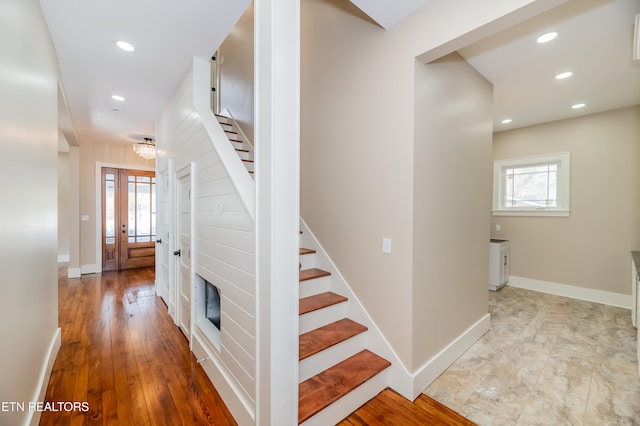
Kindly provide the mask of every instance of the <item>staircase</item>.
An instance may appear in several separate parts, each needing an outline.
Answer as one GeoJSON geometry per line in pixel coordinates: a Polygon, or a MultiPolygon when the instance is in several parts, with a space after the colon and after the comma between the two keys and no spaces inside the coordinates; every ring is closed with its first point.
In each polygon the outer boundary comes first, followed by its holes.
{"type": "Polygon", "coordinates": [[[234,119],[230,116],[219,114],[215,114],[217,120],[221,126],[228,138],[247,170],[253,178],[254,170],[254,152],[253,147],[244,135],[234,119]]]}
{"type": "MultiPolygon", "coordinates": [[[[304,426],[324,426],[337,423],[388,387],[388,380],[383,373],[392,363],[368,350],[368,327],[348,318],[355,302],[340,294],[333,292],[332,273],[316,267],[318,253],[315,248],[301,248],[299,250],[300,265],[299,280],[300,284],[299,319],[300,332],[299,343],[299,389],[298,422],[304,426]]],[[[253,148],[231,116],[216,114],[216,118],[250,174],[254,173],[253,148]]],[[[310,245],[316,246],[317,242],[311,236],[307,239],[310,245]]]]}
{"type": "Polygon", "coordinates": [[[299,248],[301,268],[299,275],[300,287],[299,313],[300,317],[299,359],[299,400],[298,421],[305,426],[335,424],[386,388],[386,382],[380,373],[392,364],[367,349],[367,327],[348,318],[349,302],[348,298],[331,291],[332,274],[315,266],[316,258],[316,250],[307,248],[299,248]]]}

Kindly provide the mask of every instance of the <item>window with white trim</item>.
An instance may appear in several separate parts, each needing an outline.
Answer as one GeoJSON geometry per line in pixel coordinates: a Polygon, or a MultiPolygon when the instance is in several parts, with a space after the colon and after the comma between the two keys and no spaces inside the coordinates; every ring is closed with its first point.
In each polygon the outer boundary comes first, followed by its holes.
{"type": "Polygon", "coordinates": [[[557,216],[569,216],[569,180],[570,172],[569,153],[560,153],[551,155],[494,161],[493,215],[557,216]]]}

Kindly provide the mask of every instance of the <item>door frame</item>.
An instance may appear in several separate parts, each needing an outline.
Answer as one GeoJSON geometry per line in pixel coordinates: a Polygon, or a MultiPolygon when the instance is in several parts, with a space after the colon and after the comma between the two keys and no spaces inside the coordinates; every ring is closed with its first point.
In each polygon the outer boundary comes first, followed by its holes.
{"type": "Polygon", "coordinates": [[[102,168],[105,167],[110,168],[127,169],[156,172],[154,167],[143,166],[131,164],[124,164],[100,162],[95,162],[95,208],[94,212],[95,218],[96,258],[95,256],[96,262],[93,266],[94,271],[83,271],[83,273],[101,273],[102,269],[102,186],[102,168]]]}
{"type": "Polygon", "coordinates": [[[190,217],[189,230],[190,233],[189,238],[189,284],[190,288],[189,313],[189,329],[187,338],[189,342],[189,346],[192,351],[193,347],[193,326],[195,322],[195,308],[194,304],[195,296],[195,257],[196,252],[195,241],[195,209],[196,187],[195,183],[196,179],[196,162],[190,162],[189,164],[181,168],[174,173],[172,177],[173,183],[173,205],[171,208],[173,215],[171,222],[172,232],[173,237],[172,241],[172,245],[169,249],[173,260],[169,263],[173,265],[173,273],[171,274],[172,284],[170,281],[169,291],[173,293],[175,303],[174,322],[180,328],[181,309],[180,304],[181,300],[179,274],[180,276],[180,257],[173,255],[174,251],[180,249],[180,231],[178,227],[180,211],[180,198],[179,194],[180,188],[179,181],[183,178],[189,176],[189,189],[190,193],[189,200],[190,217]]]}

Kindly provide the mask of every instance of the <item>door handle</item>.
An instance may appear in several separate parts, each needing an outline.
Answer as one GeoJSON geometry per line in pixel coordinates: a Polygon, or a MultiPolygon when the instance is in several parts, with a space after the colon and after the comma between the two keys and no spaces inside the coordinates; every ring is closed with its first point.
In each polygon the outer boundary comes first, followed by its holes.
{"type": "Polygon", "coordinates": [[[175,251],[172,253],[176,256],[181,256],[181,251],[180,249],[175,251]]]}
{"type": "Polygon", "coordinates": [[[162,243],[162,239],[158,239],[157,238],[156,243],[161,244],[162,243]]]}

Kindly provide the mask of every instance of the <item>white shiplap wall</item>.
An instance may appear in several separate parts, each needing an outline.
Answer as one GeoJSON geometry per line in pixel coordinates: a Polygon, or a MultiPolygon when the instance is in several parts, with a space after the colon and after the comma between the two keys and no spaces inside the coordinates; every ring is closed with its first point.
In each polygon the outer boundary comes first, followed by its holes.
{"type": "MultiPolygon", "coordinates": [[[[228,383],[216,387],[236,418],[255,415],[255,361],[256,355],[255,284],[255,229],[252,212],[246,206],[245,200],[255,195],[246,193],[241,197],[237,188],[254,190],[253,181],[247,176],[250,184],[245,180],[239,184],[230,177],[229,168],[243,167],[238,157],[231,157],[219,152],[214,146],[229,143],[212,113],[194,105],[194,78],[197,87],[201,86],[198,82],[199,75],[191,69],[182,81],[158,123],[157,134],[158,157],[157,162],[158,173],[168,170],[170,158],[173,162],[172,170],[179,170],[195,162],[195,210],[192,216],[195,221],[195,234],[192,242],[195,249],[195,273],[218,287],[221,292],[221,332],[219,349],[214,349],[214,345],[200,342],[200,348],[207,348],[206,360],[202,363],[206,371],[216,370],[214,375],[217,379],[223,377],[228,383]],[[246,411],[240,415],[233,409],[240,405],[246,411]],[[235,160],[239,164],[227,164],[235,160]]],[[[194,339],[204,339],[204,334],[198,332],[195,326],[194,339]]],[[[194,61],[195,68],[201,65],[194,61]]]]}

